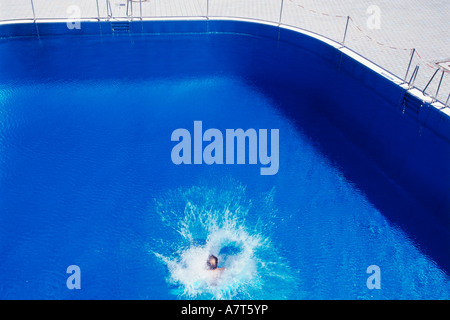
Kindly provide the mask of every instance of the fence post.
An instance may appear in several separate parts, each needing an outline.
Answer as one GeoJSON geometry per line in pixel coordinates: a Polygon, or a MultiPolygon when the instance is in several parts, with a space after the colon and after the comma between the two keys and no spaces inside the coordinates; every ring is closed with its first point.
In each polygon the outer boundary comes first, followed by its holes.
{"type": "Polygon", "coordinates": [[[345,48],[345,44],[346,36],[347,32],[350,18],[350,16],[347,16],[347,18],[345,30],[343,39],[342,44],[345,48]]]}

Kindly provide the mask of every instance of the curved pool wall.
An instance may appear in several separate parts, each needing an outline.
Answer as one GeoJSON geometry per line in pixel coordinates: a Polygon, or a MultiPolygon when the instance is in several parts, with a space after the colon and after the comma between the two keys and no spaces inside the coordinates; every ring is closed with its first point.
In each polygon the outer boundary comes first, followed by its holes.
{"type": "MultiPolygon", "coordinates": [[[[345,133],[351,141],[372,157],[389,178],[422,202],[447,225],[450,221],[450,117],[432,105],[430,99],[408,90],[401,80],[337,43],[315,34],[302,30],[255,21],[233,20],[208,20],[204,19],[180,20],[176,19],[129,22],[129,30],[125,32],[114,31],[110,21],[81,21],[81,29],[68,29],[64,21],[51,21],[32,23],[15,22],[0,24],[0,37],[5,38],[13,37],[70,35],[139,36],[139,34],[196,34],[201,33],[218,34],[222,33],[247,35],[259,37],[263,43],[265,38],[290,44],[295,50],[301,50],[320,58],[328,67],[328,73],[312,74],[303,75],[304,66],[272,56],[267,52],[253,52],[255,64],[243,66],[239,64],[239,57],[231,49],[229,58],[221,68],[235,69],[258,82],[262,82],[276,91],[277,87],[289,88],[293,91],[302,90],[308,91],[309,97],[316,105],[320,106],[322,113],[345,133]],[[343,74],[348,75],[353,80],[342,88],[343,74]]],[[[295,108],[286,111],[295,119],[295,108]]]]}

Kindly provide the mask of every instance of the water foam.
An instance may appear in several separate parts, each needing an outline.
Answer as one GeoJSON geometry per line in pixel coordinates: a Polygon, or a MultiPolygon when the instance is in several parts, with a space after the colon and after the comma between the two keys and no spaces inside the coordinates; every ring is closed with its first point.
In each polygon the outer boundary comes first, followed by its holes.
{"type": "Polygon", "coordinates": [[[226,188],[193,187],[171,191],[160,200],[156,200],[157,210],[169,236],[159,247],[153,250],[156,256],[168,269],[167,281],[172,288],[172,293],[182,298],[195,299],[239,299],[288,298],[295,285],[295,280],[290,269],[285,261],[278,253],[269,236],[272,226],[271,222],[276,216],[276,211],[272,204],[274,191],[269,193],[260,199],[247,200],[244,186],[232,181],[226,183],[226,188]],[[219,258],[219,267],[225,268],[222,272],[206,270],[206,260],[211,253],[219,258]],[[172,236],[175,241],[169,242],[172,236]],[[251,208],[258,208],[257,212],[251,208]]]}

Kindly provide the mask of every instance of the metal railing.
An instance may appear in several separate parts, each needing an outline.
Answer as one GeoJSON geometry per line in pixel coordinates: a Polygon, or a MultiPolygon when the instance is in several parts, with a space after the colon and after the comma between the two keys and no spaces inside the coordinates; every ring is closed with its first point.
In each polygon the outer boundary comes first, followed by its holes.
{"type": "MultiPolygon", "coordinates": [[[[436,92],[434,96],[432,96],[432,102],[434,102],[434,101],[437,96],[439,92],[440,87],[442,83],[443,78],[445,73],[443,69],[442,71],[442,74],[437,88],[436,92]]],[[[441,68],[436,70],[429,81],[425,87],[422,91],[423,94],[425,95],[426,90],[429,86],[430,84],[433,80],[436,74],[441,70],[441,68]]]]}
{"type": "Polygon", "coordinates": [[[414,89],[414,85],[419,69],[419,67],[421,66],[417,65],[416,66],[414,70],[408,83],[408,90],[412,89],[413,87],[414,89]]]}
{"type": "MultiPolygon", "coordinates": [[[[286,5],[285,0],[272,0],[279,3],[277,10],[275,4],[273,9],[279,11],[276,18],[274,13],[273,18],[247,17],[243,17],[231,14],[219,15],[211,15],[211,0],[198,0],[199,3],[204,1],[205,10],[203,14],[198,15],[199,18],[203,17],[208,20],[212,18],[243,18],[268,22],[278,24],[278,40],[280,36],[280,28],[285,26],[298,28],[304,31],[311,32],[322,37],[341,45],[341,48],[349,49],[366,60],[399,79],[402,83],[401,84],[406,86],[407,90],[418,89],[424,97],[429,97],[432,103],[438,101],[448,108],[449,98],[447,97],[445,104],[437,98],[442,87],[445,76],[448,71],[440,66],[436,68],[430,64],[426,64],[435,71],[427,80],[426,84],[422,90],[414,86],[418,77],[422,60],[416,65],[408,82],[407,79],[414,60],[421,59],[415,48],[410,49],[411,53],[405,75],[402,79],[389,70],[353,49],[347,44],[347,40],[349,31],[349,27],[353,20],[350,16],[342,16],[339,18],[346,18],[345,27],[343,30],[342,41],[332,38],[313,30],[309,30],[305,27],[297,24],[295,25],[283,23],[284,14],[286,5]],[[437,84],[433,81],[441,70],[441,75],[437,84]],[[432,85],[436,85],[436,89],[429,93],[432,85]]],[[[119,4],[119,8],[126,6],[125,15],[117,14],[114,10],[110,0],[105,0],[104,5],[100,6],[99,0],[95,0],[96,19],[100,21],[104,19],[108,21],[112,19],[118,19],[139,20],[156,18],[157,14],[153,16],[144,14],[143,5],[146,2],[147,9],[150,4],[147,0],[122,0],[119,4]],[[133,10],[133,2],[139,2],[139,16],[135,17],[133,10]],[[101,14],[104,9],[105,14],[101,14]],[[123,4],[123,1],[127,3],[123,4]]],[[[39,34],[38,26],[38,22],[44,20],[44,18],[39,18],[36,13],[35,2],[40,0],[30,0],[30,4],[32,15],[32,20],[36,27],[37,34],[39,34]]],[[[171,17],[175,16],[163,15],[158,18],[171,17]]],[[[287,0],[291,7],[294,0],[287,0]]],[[[165,3],[162,1],[158,3],[162,6],[165,3]]],[[[150,3],[155,6],[156,0],[150,3]]],[[[221,0],[212,1],[217,4],[221,0]]],[[[421,80],[425,80],[425,75],[423,75],[421,80]]],[[[329,16],[328,14],[322,13],[323,16],[329,16]]],[[[189,17],[179,15],[176,17],[189,17]]],[[[119,0],[115,0],[116,6],[119,0]]],[[[305,6],[297,4],[302,8],[305,6]]],[[[9,18],[2,21],[9,21],[9,18]]],[[[309,11],[314,12],[314,9],[309,11]]],[[[360,30],[362,29],[356,26],[360,30]]]]}

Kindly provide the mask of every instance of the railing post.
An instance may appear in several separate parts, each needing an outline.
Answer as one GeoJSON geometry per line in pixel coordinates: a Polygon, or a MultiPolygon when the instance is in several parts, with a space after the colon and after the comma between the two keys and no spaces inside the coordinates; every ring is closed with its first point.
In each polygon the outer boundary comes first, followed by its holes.
{"type": "Polygon", "coordinates": [[[281,0],[281,3],[280,12],[278,25],[280,26],[281,25],[282,17],[284,2],[284,0],[281,0]]]}
{"type": "Polygon", "coordinates": [[[110,18],[112,18],[112,10],[111,5],[109,0],[106,0],[106,6],[107,16],[110,18]]]}
{"type": "Polygon", "coordinates": [[[36,22],[36,18],[34,6],[33,0],[31,0],[31,5],[33,16],[33,20],[35,24],[36,22]]]}
{"type": "Polygon", "coordinates": [[[446,107],[450,106],[448,104],[450,100],[450,94],[449,94],[446,101],[445,106],[446,107]]]}
{"type": "Polygon", "coordinates": [[[39,33],[39,29],[37,24],[35,11],[34,6],[33,0],[31,0],[31,4],[33,15],[33,19],[36,31],[37,36],[38,38],[40,37],[39,33]]]}
{"type": "Polygon", "coordinates": [[[406,81],[408,73],[409,73],[410,68],[415,52],[415,48],[413,48],[412,51],[410,60],[408,66],[404,79],[404,81],[406,81]]]}
{"type": "Polygon", "coordinates": [[[100,21],[100,16],[99,7],[98,0],[96,0],[97,11],[98,17],[98,21],[100,21]]]}
{"type": "Polygon", "coordinates": [[[140,0],[140,18],[142,22],[142,0],[140,0]]]}
{"type": "Polygon", "coordinates": [[[345,48],[345,44],[346,36],[347,32],[350,18],[350,16],[347,16],[347,18],[345,30],[343,39],[342,44],[345,48]]]}
{"type": "Polygon", "coordinates": [[[283,8],[284,4],[284,0],[281,0],[280,15],[279,14],[278,29],[277,39],[279,42],[280,36],[280,27],[282,19],[283,8]]]}
{"type": "Polygon", "coordinates": [[[209,19],[209,0],[207,0],[206,3],[206,18],[209,19]]]}

